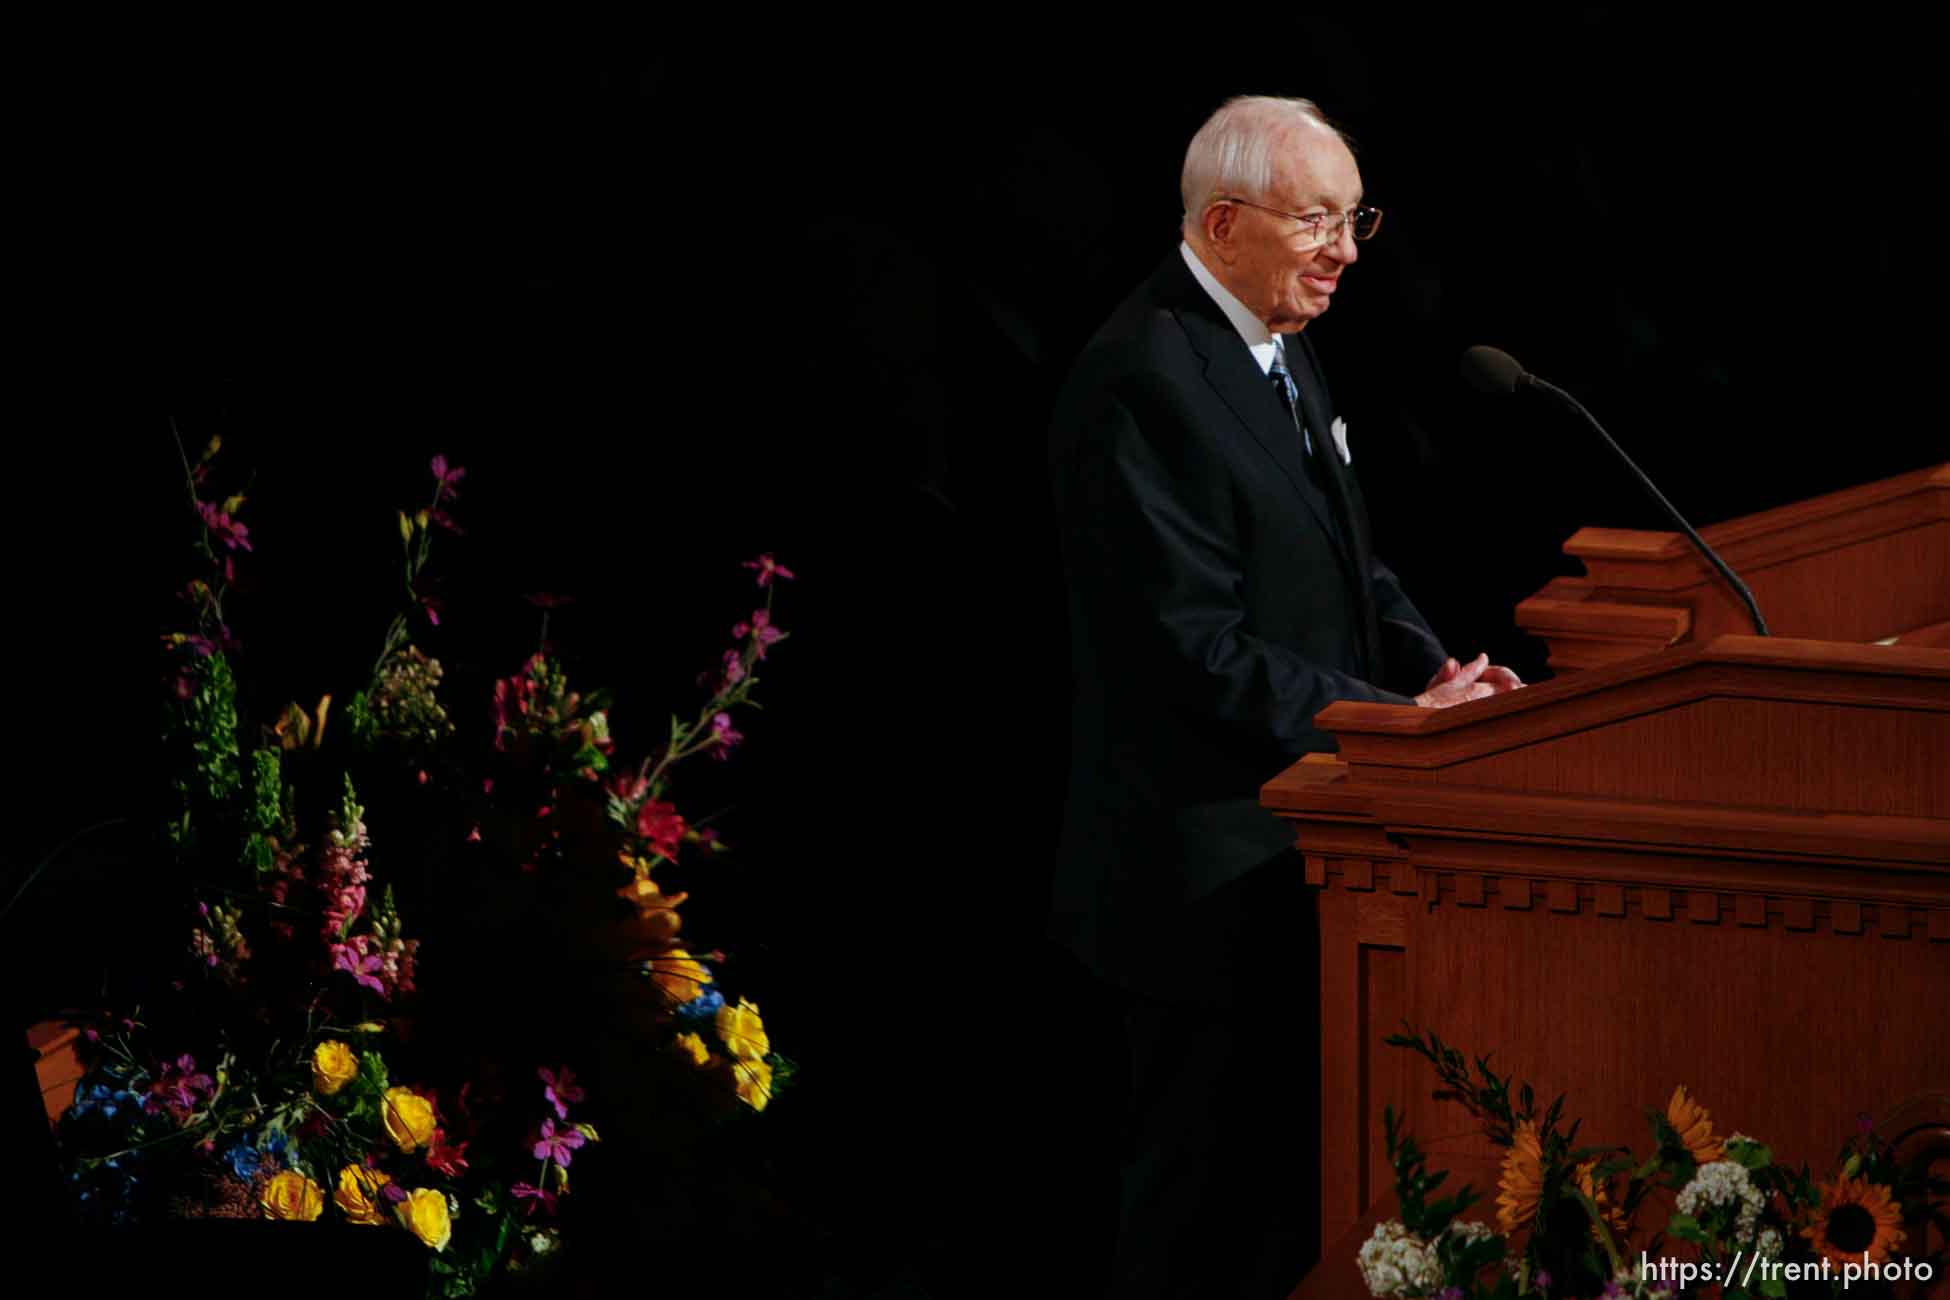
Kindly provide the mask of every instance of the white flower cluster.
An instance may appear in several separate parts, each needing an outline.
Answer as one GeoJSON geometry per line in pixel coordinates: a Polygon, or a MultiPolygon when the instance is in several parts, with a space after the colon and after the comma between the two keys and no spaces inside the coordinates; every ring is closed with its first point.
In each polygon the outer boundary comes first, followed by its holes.
{"type": "Polygon", "coordinates": [[[1381,1300],[1431,1291],[1441,1284],[1441,1274],[1434,1246],[1409,1233],[1399,1220],[1379,1222],[1369,1240],[1360,1249],[1358,1260],[1362,1275],[1371,1295],[1381,1300]]]}
{"type": "Polygon", "coordinates": [[[1426,1242],[1409,1232],[1399,1220],[1379,1222],[1369,1240],[1362,1247],[1357,1258],[1370,1295],[1380,1298],[1430,1294],[1443,1284],[1437,1248],[1443,1238],[1459,1238],[1466,1244],[1494,1235],[1486,1223],[1454,1221],[1435,1242],[1426,1242]]]}
{"type": "Polygon", "coordinates": [[[1760,1232],[1756,1248],[1761,1258],[1772,1259],[1777,1258],[1782,1254],[1783,1242],[1780,1232],[1770,1226],[1760,1232]]]}
{"type": "Polygon", "coordinates": [[[1748,1240],[1755,1230],[1763,1204],[1762,1194],[1753,1184],[1746,1168],[1736,1162],[1723,1160],[1702,1165],[1676,1199],[1676,1207],[1682,1213],[1698,1217],[1703,1207],[1739,1204],[1735,1233],[1738,1240],[1748,1240]]]}

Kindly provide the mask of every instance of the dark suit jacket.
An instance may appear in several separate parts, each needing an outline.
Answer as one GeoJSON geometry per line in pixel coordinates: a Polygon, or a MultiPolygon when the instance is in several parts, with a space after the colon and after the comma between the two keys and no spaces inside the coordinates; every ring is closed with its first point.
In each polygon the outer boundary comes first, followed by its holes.
{"type": "MultiPolygon", "coordinates": [[[[1073,668],[1072,757],[1055,888],[1056,933],[1101,975],[1130,987],[1184,987],[1184,967],[1222,954],[1186,951],[1185,910],[1291,846],[1291,832],[1256,802],[1260,785],[1305,753],[1335,748],[1311,719],[1335,699],[1408,702],[1447,657],[1439,642],[1369,546],[1367,516],[1349,466],[1336,465],[1349,529],[1304,470],[1300,434],[1242,339],[1174,250],[1089,342],[1060,393],[1053,421],[1050,465],[1068,589],[1073,668]]],[[[1326,446],[1334,411],[1311,347],[1302,334],[1285,336],[1307,426],[1326,446]]]]}

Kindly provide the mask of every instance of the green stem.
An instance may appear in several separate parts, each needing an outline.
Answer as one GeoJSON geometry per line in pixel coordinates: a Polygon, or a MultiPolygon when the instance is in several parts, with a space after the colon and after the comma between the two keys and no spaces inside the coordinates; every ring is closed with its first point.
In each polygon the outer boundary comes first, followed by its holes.
{"type": "Polygon", "coordinates": [[[4,908],[0,908],[0,923],[4,920],[44,870],[64,851],[83,838],[100,830],[127,823],[128,818],[116,818],[94,824],[77,832],[51,850],[28,874],[4,908]]]}
{"type": "Polygon", "coordinates": [[[1612,1266],[1613,1277],[1624,1270],[1624,1265],[1612,1240],[1610,1231],[1592,1198],[1579,1191],[1577,1195],[1588,1216],[1612,1266]]]}
{"type": "MultiPolygon", "coordinates": [[[[194,509],[202,501],[198,493],[193,468],[190,464],[175,419],[172,415],[169,419],[172,436],[185,472],[185,480],[194,509]]],[[[217,555],[209,540],[208,527],[203,527],[197,533],[197,546],[212,568],[214,577],[219,568],[217,555]]],[[[223,624],[222,599],[227,588],[219,585],[213,581],[210,585],[211,594],[211,611],[218,625],[223,624]]]]}

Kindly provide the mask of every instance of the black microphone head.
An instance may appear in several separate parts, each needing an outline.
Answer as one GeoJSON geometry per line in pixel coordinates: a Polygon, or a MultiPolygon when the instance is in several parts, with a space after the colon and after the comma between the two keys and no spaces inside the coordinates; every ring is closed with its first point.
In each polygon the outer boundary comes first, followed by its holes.
{"type": "Polygon", "coordinates": [[[1506,353],[1496,348],[1479,345],[1467,349],[1461,360],[1461,376],[1475,388],[1485,393],[1513,393],[1521,383],[1529,378],[1522,366],[1506,353]]]}

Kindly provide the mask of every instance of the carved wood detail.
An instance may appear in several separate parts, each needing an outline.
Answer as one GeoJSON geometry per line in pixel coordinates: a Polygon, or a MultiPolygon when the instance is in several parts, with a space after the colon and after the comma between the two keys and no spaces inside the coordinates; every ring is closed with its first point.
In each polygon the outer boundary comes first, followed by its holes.
{"type": "Polygon", "coordinates": [[[1695,924],[1714,925],[1729,920],[1743,928],[1826,933],[1950,944],[1950,906],[1919,908],[1900,901],[1843,900],[1783,894],[1725,893],[1715,890],[1682,890],[1600,880],[1531,877],[1358,859],[1314,857],[1305,858],[1308,883],[1362,895],[1360,916],[1401,916],[1396,899],[1411,894],[1424,911],[1446,906],[1478,908],[1494,905],[1507,910],[1531,910],[1541,898],[1548,912],[1574,915],[1585,913],[1612,919],[1638,918],[1663,921],[1682,918],[1695,924]]]}

